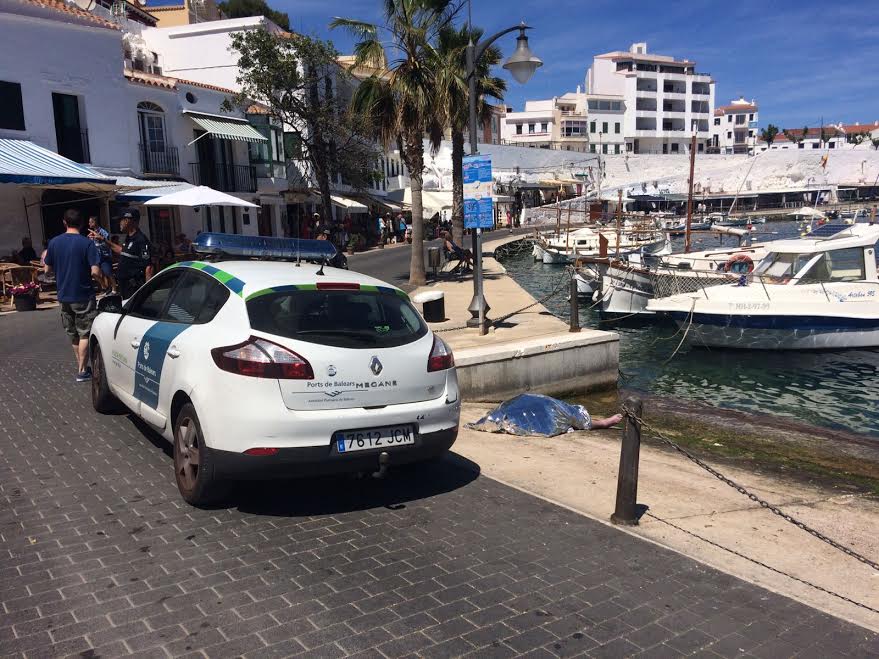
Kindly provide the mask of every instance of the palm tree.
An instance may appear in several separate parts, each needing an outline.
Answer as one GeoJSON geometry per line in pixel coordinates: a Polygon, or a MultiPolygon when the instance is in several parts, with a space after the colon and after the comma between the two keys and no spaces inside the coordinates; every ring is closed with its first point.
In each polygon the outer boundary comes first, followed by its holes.
{"type": "MultiPolygon", "coordinates": [[[[446,121],[451,133],[452,148],[453,186],[452,232],[454,241],[458,244],[462,244],[464,227],[463,198],[463,177],[464,131],[469,128],[469,92],[466,71],[466,48],[470,39],[477,44],[483,35],[482,29],[462,27],[457,29],[450,26],[440,32],[436,50],[438,58],[437,68],[439,75],[437,90],[437,101],[446,114],[446,121]]],[[[492,107],[484,101],[487,96],[502,102],[506,89],[505,80],[490,75],[490,67],[500,63],[501,53],[497,47],[491,45],[476,64],[476,80],[478,99],[477,113],[480,125],[491,119],[492,107]]]]}
{"type": "Polygon", "coordinates": [[[761,130],[761,139],[767,143],[767,149],[771,147],[779,131],[778,127],[772,124],[769,124],[766,129],[761,130]]]}
{"type": "Polygon", "coordinates": [[[386,146],[396,144],[410,176],[412,197],[412,245],[409,284],[417,286],[426,282],[423,248],[424,232],[422,195],[424,162],[424,134],[428,134],[433,149],[438,149],[442,139],[443,113],[439,112],[435,97],[437,80],[435,44],[441,31],[450,25],[458,8],[451,0],[383,0],[384,26],[348,18],[336,18],[330,23],[330,28],[344,27],[356,37],[354,67],[372,67],[376,72],[361,82],[351,99],[353,107],[371,118],[377,138],[386,146]]]}

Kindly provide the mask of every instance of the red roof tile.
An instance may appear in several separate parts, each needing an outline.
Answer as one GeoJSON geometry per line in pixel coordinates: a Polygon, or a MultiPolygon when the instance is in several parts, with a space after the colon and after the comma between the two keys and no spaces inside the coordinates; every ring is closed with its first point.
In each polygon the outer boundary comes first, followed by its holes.
{"type": "Polygon", "coordinates": [[[140,71],[125,69],[124,74],[130,81],[151,86],[169,89],[177,89],[178,84],[207,89],[231,95],[237,93],[233,90],[204,83],[171,77],[158,75],[140,71]]]}
{"type": "Polygon", "coordinates": [[[119,30],[120,26],[110,21],[62,0],[19,0],[25,4],[40,7],[62,14],[76,18],[93,26],[115,30],[119,30]]]}

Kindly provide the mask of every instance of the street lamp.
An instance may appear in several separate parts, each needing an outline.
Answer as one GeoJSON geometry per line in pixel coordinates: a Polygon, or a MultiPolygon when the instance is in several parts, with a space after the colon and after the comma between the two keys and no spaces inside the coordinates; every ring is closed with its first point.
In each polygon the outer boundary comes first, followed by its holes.
{"type": "MultiPolygon", "coordinates": [[[[504,35],[519,30],[515,52],[504,62],[503,67],[508,70],[517,82],[524,84],[532,77],[537,68],[542,67],[542,61],[533,54],[529,48],[526,30],[532,29],[523,22],[518,25],[500,31],[476,44],[473,43],[472,32],[466,50],[466,72],[468,80],[469,98],[469,125],[470,155],[478,154],[477,125],[477,100],[476,65],[489,46],[504,35]]],[[[484,297],[483,284],[481,237],[481,228],[474,228],[472,236],[472,246],[474,266],[473,297],[468,308],[472,316],[467,322],[467,327],[479,327],[481,335],[487,333],[487,313],[490,308],[484,297]]]]}

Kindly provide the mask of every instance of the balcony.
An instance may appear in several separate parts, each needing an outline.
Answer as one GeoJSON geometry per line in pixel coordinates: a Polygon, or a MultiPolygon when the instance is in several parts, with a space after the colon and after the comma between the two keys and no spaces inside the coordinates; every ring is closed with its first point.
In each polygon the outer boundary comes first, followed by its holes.
{"type": "Polygon", "coordinates": [[[256,182],[255,167],[248,165],[241,165],[219,164],[211,162],[190,163],[194,185],[205,185],[224,192],[256,192],[256,182]]]}
{"type": "Polygon", "coordinates": [[[179,165],[178,152],[176,147],[163,146],[163,150],[157,151],[149,149],[145,149],[143,145],[139,143],[141,169],[144,174],[169,175],[179,176],[179,165]]]}
{"type": "Polygon", "coordinates": [[[588,115],[585,111],[569,110],[561,110],[559,114],[563,117],[584,117],[588,115]]]}

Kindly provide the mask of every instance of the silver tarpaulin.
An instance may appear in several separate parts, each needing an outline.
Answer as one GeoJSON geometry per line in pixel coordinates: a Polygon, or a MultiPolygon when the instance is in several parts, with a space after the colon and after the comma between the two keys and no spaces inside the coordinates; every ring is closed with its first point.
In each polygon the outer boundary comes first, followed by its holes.
{"type": "Polygon", "coordinates": [[[591,426],[591,416],[583,406],[570,404],[544,395],[526,393],[504,402],[475,423],[467,424],[468,428],[487,432],[502,433],[524,436],[535,435],[548,437],[566,433],[575,430],[589,430],[591,426]]]}

